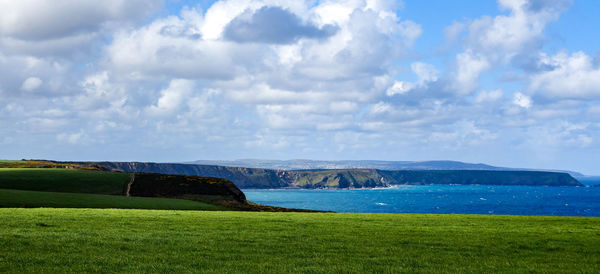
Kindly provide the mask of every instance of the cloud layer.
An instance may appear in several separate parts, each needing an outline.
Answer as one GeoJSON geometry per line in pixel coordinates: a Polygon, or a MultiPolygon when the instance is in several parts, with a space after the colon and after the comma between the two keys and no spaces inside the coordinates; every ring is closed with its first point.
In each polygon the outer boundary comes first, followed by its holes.
{"type": "Polygon", "coordinates": [[[568,11],[572,1],[499,0],[497,13],[472,18],[458,17],[441,30],[428,29],[427,18],[406,19],[412,6],[394,1],[318,1],[222,0],[205,7],[186,7],[165,16],[162,1],[8,1],[0,1],[0,147],[4,158],[26,157],[64,159],[174,161],[198,159],[262,158],[381,159],[409,160],[450,159],[527,167],[569,168],[600,173],[589,161],[600,151],[600,108],[600,68],[593,52],[570,48],[548,51],[546,29],[568,11]],[[422,45],[434,31],[445,34],[442,44],[422,45]]]}

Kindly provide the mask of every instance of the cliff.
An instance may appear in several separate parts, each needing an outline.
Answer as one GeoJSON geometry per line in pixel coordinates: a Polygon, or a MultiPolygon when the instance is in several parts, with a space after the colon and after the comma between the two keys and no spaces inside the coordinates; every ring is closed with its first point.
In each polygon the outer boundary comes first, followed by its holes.
{"type": "Polygon", "coordinates": [[[143,172],[167,174],[177,174],[224,178],[231,181],[241,188],[347,188],[384,187],[401,184],[455,184],[468,185],[472,184],[487,185],[530,185],[553,186],[583,186],[568,173],[536,171],[503,171],[481,170],[389,170],[367,169],[317,170],[281,170],[203,165],[129,162],[95,162],[94,164],[113,170],[128,172],[143,172]]]}
{"type": "Polygon", "coordinates": [[[436,170],[424,171],[420,170],[418,171],[380,171],[384,174],[388,176],[390,180],[394,180],[394,184],[408,184],[412,185],[433,184],[448,184],[471,185],[518,185],[541,186],[584,186],[570,175],[566,173],[537,171],[501,171],[479,170],[436,170]]]}

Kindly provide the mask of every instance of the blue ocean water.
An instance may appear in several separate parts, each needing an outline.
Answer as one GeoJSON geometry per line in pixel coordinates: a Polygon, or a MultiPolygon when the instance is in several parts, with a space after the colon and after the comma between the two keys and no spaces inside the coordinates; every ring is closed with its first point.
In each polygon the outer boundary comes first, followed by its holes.
{"type": "Polygon", "coordinates": [[[322,189],[310,190],[288,189],[261,190],[253,189],[242,189],[249,200],[260,204],[284,207],[342,212],[381,213],[427,213],[450,214],[486,214],[519,215],[574,216],[600,216],[600,187],[555,187],[533,186],[489,186],[467,185],[425,185],[419,186],[403,185],[389,188],[367,189],[322,189]]]}

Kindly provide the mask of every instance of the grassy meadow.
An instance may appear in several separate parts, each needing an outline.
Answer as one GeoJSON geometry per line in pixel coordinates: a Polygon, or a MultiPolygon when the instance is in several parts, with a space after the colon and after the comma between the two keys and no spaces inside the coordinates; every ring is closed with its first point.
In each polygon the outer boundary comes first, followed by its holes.
{"type": "MultiPolygon", "coordinates": [[[[342,273],[485,272],[528,273],[532,272],[597,273],[600,268],[600,218],[524,216],[388,214],[358,214],[218,211],[239,209],[188,200],[121,196],[131,174],[125,173],[63,168],[0,168],[0,273],[158,272],[163,273],[200,272],[211,273],[342,273]]],[[[255,210],[279,210],[257,205],[247,205],[255,210]]],[[[9,165],[26,165],[30,162],[16,162],[9,165]]]]}
{"type": "Polygon", "coordinates": [[[124,187],[130,179],[130,174],[126,173],[87,170],[52,168],[0,168],[0,189],[12,189],[38,191],[67,192],[78,193],[88,193],[101,194],[122,195],[124,187]]]}
{"type": "Polygon", "coordinates": [[[528,273],[532,272],[597,273],[600,268],[600,218],[520,216],[381,214],[291,213],[270,213],[223,211],[187,211],[91,209],[0,209],[0,273],[77,272],[120,272],[291,273],[301,272],[320,273],[353,273],[376,272],[380,273],[443,272],[493,272],[528,273]]]}
{"type": "MultiPolygon", "coordinates": [[[[226,191],[212,184],[221,184],[220,179],[202,178],[191,178],[191,183],[207,184],[211,187],[207,191],[213,194],[199,195],[191,195],[179,197],[161,196],[155,197],[139,197],[147,195],[133,195],[129,197],[123,196],[128,184],[133,177],[133,173],[112,172],[74,168],[33,168],[29,167],[17,168],[8,168],[0,166],[0,208],[33,208],[38,207],[61,208],[110,208],[143,209],[186,210],[229,210],[282,212],[295,211],[311,211],[259,205],[254,203],[239,203],[230,200],[230,196],[224,196],[222,191],[226,191]]],[[[47,165],[53,162],[33,161],[18,163],[24,165],[39,164],[47,165]]],[[[189,184],[188,177],[184,182],[176,175],[173,184],[189,184]]],[[[141,180],[150,180],[153,175],[142,175],[141,180]]],[[[159,183],[166,177],[175,177],[172,175],[160,175],[159,183]]],[[[139,176],[135,182],[140,182],[139,176]]],[[[4,161],[13,163],[15,161],[4,161]]]]}
{"type": "Polygon", "coordinates": [[[33,208],[38,207],[61,208],[113,208],[136,209],[159,209],[182,210],[225,210],[226,207],[189,200],[177,199],[156,198],[142,197],[130,197],[110,195],[87,194],[71,193],[45,192],[0,189],[0,208],[33,208]]]}

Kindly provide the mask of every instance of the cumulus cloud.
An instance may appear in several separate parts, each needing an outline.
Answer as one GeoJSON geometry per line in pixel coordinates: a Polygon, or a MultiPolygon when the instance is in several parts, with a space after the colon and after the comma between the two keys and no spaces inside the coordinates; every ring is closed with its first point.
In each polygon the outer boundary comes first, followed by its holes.
{"type": "Polygon", "coordinates": [[[542,71],[531,76],[529,89],[538,95],[546,97],[559,98],[586,99],[600,99],[600,67],[594,65],[592,60],[589,56],[582,52],[576,52],[570,55],[564,52],[552,56],[542,56],[539,65],[549,69],[542,71]]]}
{"type": "Polygon", "coordinates": [[[261,55],[252,48],[240,47],[222,41],[204,40],[199,29],[204,21],[202,15],[195,10],[183,11],[180,17],[172,17],[157,20],[148,25],[136,30],[116,34],[113,43],[107,47],[107,62],[117,71],[122,72],[125,76],[135,79],[139,79],[159,77],[190,78],[194,79],[201,78],[231,78],[250,55],[259,56],[261,55]]]}
{"type": "Polygon", "coordinates": [[[389,87],[386,91],[386,95],[391,96],[399,94],[403,94],[409,91],[415,87],[415,84],[414,84],[410,82],[399,81],[395,81],[393,85],[389,87]]]}
{"type": "Polygon", "coordinates": [[[282,44],[292,43],[301,38],[318,39],[323,39],[333,35],[339,30],[336,26],[328,24],[321,27],[316,26],[302,22],[300,18],[294,14],[284,9],[274,6],[265,6],[253,12],[249,10],[233,19],[225,28],[224,33],[225,38],[238,42],[252,42],[282,44]]]}
{"type": "MultiPolygon", "coordinates": [[[[467,29],[468,33],[464,42],[464,51],[456,56],[456,72],[453,78],[453,89],[459,94],[468,94],[476,89],[479,76],[494,65],[502,65],[511,63],[517,55],[521,59],[537,54],[542,45],[543,39],[543,31],[548,24],[557,19],[562,12],[569,6],[571,0],[544,1],[530,0],[498,0],[499,8],[510,13],[493,17],[483,16],[468,23],[466,28],[459,23],[455,22],[446,29],[446,33],[450,41],[455,40],[463,29],[467,29]]],[[[516,64],[522,60],[515,60],[516,64]]]]}
{"type": "Polygon", "coordinates": [[[530,108],[532,105],[532,101],[530,97],[526,95],[519,92],[514,93],[513,104],[526,109],[530,108]]]}
{"type": "Polygon", "coordinates": [[[149,107],[148,110],[150,114],[160,116],[171,115],[177,112],[182,113],[187,110],[182,108],[187,101],[193,91],[194,91],[195,85],[192,81],[180,79],[175,79],[170,82],[168,87],[160,92],[160,97],[155,104],[149,107]]]}
{"type": "Polygon", "coordinates": [[[32,91],[38,88],[42,85],[43,81],[40,79],[36,77],[28,77],[23,83],[21,87],[22,90],[27,91],[32,91]]]}
{"type": "Polygon", "coordinates": [[[491,66],[489,61],[485,55],[475,53],[471,51],[468,51],[457,55],[456,60],[457,71],[454,76],[454,80],[452,84],[452,87],[458,94],[463,95],[469,94],[475,90],[479,86],[478,81],[480,74],[491,66]]]}
{"type": "MultiPolygon", "coordinates": [[[[396,14],[387,9],[388,5],[361,2],[341,4],[330,2],[299,8],[286,3],[281,6],[258,5],[253,1],[240,12],[237,6],[226,11],[234,15],[226,25],[221,22],[223,38],[237,40],[235,44],[227,44],[230,48],[241,47],[253,58],[236,58],[238,69],[228,69],[233,78],[215,82],[213,86],[222,90],[225,97],[237,102],[254,105],[259,118],[272,128],[308,128],[323,130],[346,128],[352,125],[354,117],[347,114],[358,109],[360,103],[372,100],[393,85],[393,81],[377,84],[378,80],[387,75],[392,66],[392,61],[411,45],[421,33],[420,26],[412,22],[399,19],[396,14]],[[279,33],[272,30],[274,24],[264,22],[277,17],[288,23],[284,37],[265,36],[279,33]],[[248,40],[232,37],[234,27],[251,27],[253,38],[248,40]],[[236,43],[249,41],[262,42],[268,46],[255,47],[252,43],[236,43]],[[336,25],[336,31],[323,36],[323,31],[336,25]],[[298,15],[297,11],[303,11],[303,17],[298,15]]],[[[208,9],[202,24],[214,26],[218,25],[212,14],[218,11],[221,15],[229,2],[225,1],[208,9]]],[[[216,31],[205,32],[201,26],[202,36],[207,40],[220,41],[216,31]]],[[[425,75],[427,67],[421,71],[426,79],[433,75],[425,75]]]]}
{"type": "Polygon", "coordinates": [[[476,100],[477,103],[484,103],[493,102],[497,101],[503,97],[503,93],[501,89],[496,89],[498,90],[486,91],[482,91],[477,95],[476,100]]]}
{"type": "Polygon", "coordinates": [[[393,84],[386,89],[386,95],[389,96],[404,94],[416,88],[425,89],[427,88],[430,82],[434,82],[438,81],[438,77],[439,73],[435,66],[422,62],[415,62],[410,65],[412,71],[418,78],[416,82],[398,81],[394,81],[393,84]]]}
{"type": "MultiPolygon", "coordinates": [[[[374,1],[339,4],[329,2],[314,6],[298,2],[267,3],[260,1],[218,1],[204,12],[195,8],[183,8],[179,14],[155,19],[140,27],[115,28],[110,42],[104,46],[98,61],[91,61],[84,68],[60,57],[59,49],[84,48],[97,38],[98,32],[111,30],[111,22],[119,22],[117,16],[108,16],[86,27],[76,28],[60,25],[55,32],[36,37],[34,32],[19,36],[3,32],[4,49],[14,49],[0,53],[0,68],[18,67],[0,76],[2,92],[22,89],[40,90],[28,105],[14,104],[2,109],[10,114],[2,117],[8,119],[25,112],[30,117],[28,124],[76,134],[83,130],[89,141],[106,142],[111,132],[135,128],[165,132],[169,130],[191,132],[195,129],[211,127],[216,130],[223,121],[231,121],[248,136],[257,128],[267,127],[276,130],[301,130],[334,131],[355,128],[356,115],[366,103],[379,98],[393,83],[389,75],[396,60],[411,46],[421,33],[419,24],[399,18],[393,8],[394,4],[374,1]],[[270,43],[259,45],[229,41],[225,30],[248,14],[253,27],[264,28],[269,26],[259,24],[265,17],[265,11],[284,17],[298,30],[288,44],[270,43]],[[24,54],[49,55],[54,57],[16,57],[24,54]],[[44,79],[39,86],[29,77],[44,79]],[[324,34],[335,25],[336,31],[324,34]],[[56,95],[49,90],[61,95],[46,101],[56,95]],[[28,75],[19,74],[27,69],[28,75]]],[[[435,78],[437,73],[429,65],[418,63],[414,69],[425,82],[435,78]]],[[[67,141],[70,137],[62,134],[59,141],[67,141]]],[[[206,133],[216,140],[223,137],[206,133]]],[[[223,132],[235,132],[230,127],[223,132]]]]}
{"type": "Polygon", "coordinates": [[[418,83],[419,85],[423,85],[429,82],[433,82],[438,80],[439,71],[433,65],[421,62],[416,62],[411,64],[411,68],[414,73],[418,76],[418,83]]]}
{"type": "Polygon", "coordinates": [[[470,23],[469,28],[469,36],[467,40],[468,47],[490,54],[490,55],[503,61],[508,61],[517,54],[526,51],[534,49],[540,46],[540,40],[543,39],[542,32],[549,22],[556,20],[561,13],[565,11],[571,1],[569,0],[543,1],[531,0],[499,0],[500,7],[509,11],[509,15],[499,15],[493,18],[485,16],[470,23]]]}

